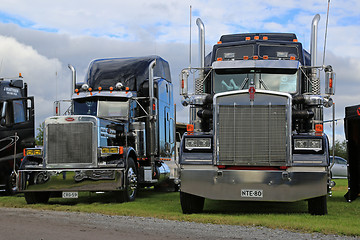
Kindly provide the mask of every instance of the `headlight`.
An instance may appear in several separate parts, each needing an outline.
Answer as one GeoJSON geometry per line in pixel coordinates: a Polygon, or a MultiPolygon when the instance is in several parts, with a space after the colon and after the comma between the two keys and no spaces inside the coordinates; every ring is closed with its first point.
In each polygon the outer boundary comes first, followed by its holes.
{"type": "Polygon", "coordinates": [[[42,149],[31,148],[27,148],[25,149],[24,150],[24,156],[29,156],[42,155],[42,149]]]}
{"type": "Polygon", "coordinates": [[[123,147],[113,146],[111,147],[101,147],[101,153],[102,155],[117,154],[123,154],[123,147]]]}
{"type": "Polygon", "coordinates": [[[294,142],[294,150],[308,150],[315,151],[317,152],[322,150],[322,139],[295,139],[294,142]]]}
{"type": "Polygon", "coordinates": [[[211,138],[185,138],[185,149],[189,150],[196,149],[211,149],[211,138]]]}

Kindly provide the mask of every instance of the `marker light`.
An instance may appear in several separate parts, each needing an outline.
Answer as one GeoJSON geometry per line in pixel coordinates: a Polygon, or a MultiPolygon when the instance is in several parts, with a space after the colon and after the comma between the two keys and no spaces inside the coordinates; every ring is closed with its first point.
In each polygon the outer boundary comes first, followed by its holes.
{"type": "Polygon", "coordinates": [[[269,56],[268,58],[268,55],[264,55],[263,58],[264,60],[268,60],[269,56]]]}
{"type": "Polygon", "coordinates": [[[246,37],[245,40],[248,41],[252,39],[250,37],[246,37]]]}
{"type": "Polygon", "coordinates": [[[244,61],[245,60],[248,60],[250,58],[247,56],[243,56],[244,61]]]}
{"type": "Polygon", "coordinates": [[[259,40],[259,36],[254,36],[254,40],[259,40]]]}
{"type": "Polygon", "coordinates": [[[220,57],[216,59],[218,60],[216,61],[220,61],[224,60],[220,57]]]}
{"type": "Polygon", "coordinates": [[[192,124],[187,124],[187,132],[189,135],[193,135],[194,129],[194,125],[192,124]]]}
{"type": "Polygon", "coordinates": [[[263,36],[263,40],[268,40],[268,36],[263,36]]]}
{"type": "Polygon", "coordinates": [[[217,44],[222,44],[222,41],[218,41],[217,44]]]}
{"type": "Polygon", "coordinates": [[[255,60],[258,60],[258,56],[253,56],[254,61],[255,60]]]}

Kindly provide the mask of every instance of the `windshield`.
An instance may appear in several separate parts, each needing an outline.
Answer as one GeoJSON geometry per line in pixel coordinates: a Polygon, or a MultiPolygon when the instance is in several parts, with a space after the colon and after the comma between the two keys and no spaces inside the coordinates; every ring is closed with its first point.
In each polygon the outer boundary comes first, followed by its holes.
{"type": "Polygon", "coordinates": [[[82,100],[74,101],[74,114],[79,115],[90,115],[102,117],[127,117],[128,115],[129,107],[129,103],[128,101],[124,102],[112,101],[102,101],[90,100],[92,101],[86,100],[88,101],[82,100]]]}
{"type": "Polygon", "coordinates": [[[81,100],[83,101],[74,101],[74,114],[77,115],[91,115],[96,116],[97,114],[97,101],[87,101],[81,100]]]}
{"type": "Polygon", "coordinates": [[[262,89],[267,90],[284,92],[291,93],[295,93],[297,90],[297,79],[298,75],[297,73],[297,69],[277,69],[275,72],[274,69],[258,69],[254,70],[234,69],[218,69],[214,71],[213,80],[213,85],[214,93],[218,93],[222,92],[238,90],[247,89],[249,88],[249,84],[254,85],[256,89],[262,89]]]}

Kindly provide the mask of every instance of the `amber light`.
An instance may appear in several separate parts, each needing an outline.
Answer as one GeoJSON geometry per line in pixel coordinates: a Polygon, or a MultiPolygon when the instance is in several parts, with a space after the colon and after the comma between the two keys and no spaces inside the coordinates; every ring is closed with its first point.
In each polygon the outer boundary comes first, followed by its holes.
{"type": "Polygon", "coordinates": [[[91,93],[92,89],[91,87],[87,89],[89,90],[87,91],[90,91],[91,93]]]}
{"type": "Polygon", "coordinates": [[[316,124],[315,127],[315,135],[317,136],[321,136],[323,132],[323,125],[321,124],[316,124]]]}
{"type": "Polygon", "coordinates": [[[222,44],[222,41],[218,41],[217,44],[222,44]]]}
{"type": "Polygon", "coordinates": [[[268,58],[268,55],[264,55],[263,58],[264,60],[268,60],[269,56],[268,58]]]}
{"type": "Polygon", "coordinates": [[[119,148],[119,154],[123,154],[124,153],[124,149],[121,145],[119,148]]]}
{"type": "Polygon", "coordinates": [[[248,56],[244,56],[243,58],[244,60],[248,60],[250,58],[248,56]]]}
{"type": "Polygon", "coordinates": [[[102,89],[102,87],[98,87],[98,90],[101,91],[102,89]]]}
{"type": "Polygon", "coordinates": [[[267,36],[263,36],[263,40],[268,40],[268,37],[267,36]]]}
{"type": "Polygon", "coordinates": [[[293,42],[298,42],[298,40],[297,39],[293,39],[293,42]]]}
{"type": "Polygon", "coordinates": [[[254,40],[259,40],[259,36],[254,36],[254,40]]]}
{"type": "Polygon", "coordinates": [[[192,124],[187,124],[186,128],[187,126],[187,132],[189,135],[193,135],[194,129],[194,125],[192,124]]]}
{"type": "Polygon", "coordinates": [[[248,41],[252,39],[250,37],[246,37],[245,40],[248,41]]]}
{"type": "Polygon", "coordinates": [[[292,57],[291,55],[290,60],[296,60],[296,59],[293,55],[292,57]]]}
{"type": "Polygon", "coordinates": [[[255,60],[258,60],[258,56],[253,56],[254,61],[255,60]]]}
{"type": "Polygon", "coordinates": [[[333,79],[331,77],[329,80],[329,88],[332,88],[333,86],[333,79]]]}
{"type": "Polygon", "coordinates": [[[216,59],[218,60],[216,61],[220,61],[224,60],[220,57],[216,59]]]}

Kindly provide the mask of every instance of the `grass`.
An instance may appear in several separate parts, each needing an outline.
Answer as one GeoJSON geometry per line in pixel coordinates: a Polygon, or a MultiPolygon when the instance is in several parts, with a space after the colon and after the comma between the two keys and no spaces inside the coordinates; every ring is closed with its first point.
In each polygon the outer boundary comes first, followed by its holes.
{"type": "Polygon", "coordinates": [[[261,226],[305,232],[317,232],[327,234],[331,234],[360,236],[360,199],[356,200],[348,204],[343,196],[347,190],[347,180],[341,179],[334,180],[337,184],[333,189],[333,196],[328,199],[328,215],[322,216],[313,216],[307,213],[307,203],[304,201],[292,203],[245,202],[231,201],[221,201],[205,200],[204,213],[187,215],[182,214],[179,198],[179,193],[171,192],[166,193],[156,192],[152,190],[143,190],[139,191],[136,201],[125,203],[114,203],[115,200],[114,193],[96,194],[92,193],[80,193],[79,199],[71,199],[51,198],[48,204],[27,205],[22,194],[14,196],[0,198],[0,207],[28,208],[52,210],[96,213],[112,215],[125,215],[151,217],[174,220],[207,223],[253,226],[261,226]]]}

